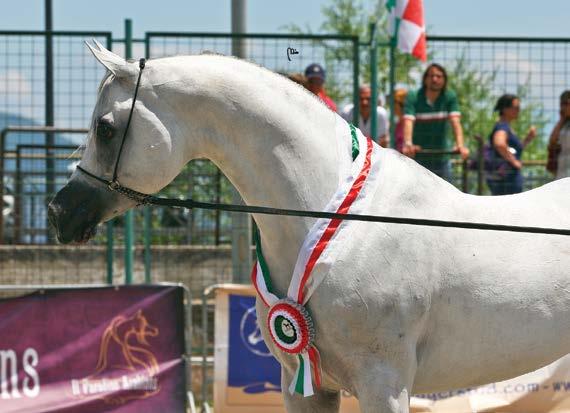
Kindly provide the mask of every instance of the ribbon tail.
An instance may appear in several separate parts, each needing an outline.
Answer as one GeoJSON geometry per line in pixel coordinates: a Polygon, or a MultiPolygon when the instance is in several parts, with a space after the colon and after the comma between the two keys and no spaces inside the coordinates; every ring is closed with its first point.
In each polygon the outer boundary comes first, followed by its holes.
{"type": "Polygon", "coordinates": [[[321,381],[322,373],[320,359],[320,354],[317,348],[313,345],[311,345],[308,350],[309,358],[313,369],[313,373],[315,381],[315,386],[318,390],[321,386],[321,381]]]}
{"type": "Polygon", "coordinates": [[[312,371],[310,358],[308,352],[302,352],[301,356],[303,360],[303,393],[302,393],[304,397],[308,397],[314,395],[311,370],[312,371]]]}
{"type": "Polygon", "coordinates": [[[296,392],[303,395],[303,386],[304,382],[303,378],[304,366],[304,361],[301,355],[298,355],[299,362],[293,379],[289,387],[289,391],[292,396],[296,392]]]}
{"type": "Polygon", "coordinates": [[[308,352],[303,353],[298,355],[299,362],[295,376],[292,382],[289,387],[290,394],[298,393],[306,397],[314,395],[313,384],[312,385],[311,363],[310,358],[308,352]]]}

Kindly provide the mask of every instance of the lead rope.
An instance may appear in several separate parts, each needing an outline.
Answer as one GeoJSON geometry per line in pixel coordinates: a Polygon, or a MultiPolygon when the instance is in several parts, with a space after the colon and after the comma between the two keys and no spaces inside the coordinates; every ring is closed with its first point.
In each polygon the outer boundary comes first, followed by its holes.
{"type": "Polygon", "coordinates": [[[140,70],[129,116],[122,140],[112,179],[108,180],[95,175],[77,164],[77,169],[88,176],[104,184],[111,190],[119,193],[132,200],[138,205],[152,205],[193,209],[219,210],[231,212],[254,213],[260,214],[303,217],[362,221],[424,226],[514,232],[570,236],[570,229],[564,229],[493,224],[423,219],[357,214],[340,214],[335,212],[299,210],[231,204],[201,202],[190,199],[181,199],[162,198],[139,192],[119,184],[117,177],[118,165],[134,110],[142,73],[145,66],[145,58],[139,60],[139,66],[140,70]]]}
{"type": "Polygon", "coordinates": [[[143,71],[145,67],[146,60],[142,57],[139,61],[139,74],[138,76],[132,103],[129,115],[120,146],[113,173],[112,182],[117,184],[117,186],[121,186],[117,180],[118,167],[126,138],[129,129],[135,106],[137,98],[140,83],[143,71]]]}

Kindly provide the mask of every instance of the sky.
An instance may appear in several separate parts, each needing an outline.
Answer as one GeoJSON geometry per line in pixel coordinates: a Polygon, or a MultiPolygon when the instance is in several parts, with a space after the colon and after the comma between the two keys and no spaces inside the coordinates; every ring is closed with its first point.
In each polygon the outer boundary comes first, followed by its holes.
{"type": "MultiPolygon", "coordinates": [[[[124,32],[124,18],[132,18],[135,37],[141,37],[145,31],[204,31],[227,32],[231,29],[231,0],[211,0],[207,1],[189,0],[52,0],[54,30],[93,30],[112,31],[115,36],[122,36],[124,32]]],[[[569,37],[568,20],[570,13],[570,2],[566,0],[547,0],[542,2],[549,6],[538,9],[536,1],[526,0],[425,0],[424,5],[428,34],[478,36],[569,37]]],[[[321,6],[330,4],[330,0],[247,0],[247,28],[249,32],[258,33],[282,32],[285,25],[295,23],[302,27],[310,25],[316,33],[323,19],[321,6]]],[[[40,30],[44,28],[44,0],[0,0],[3,9],[0,15],[0,30],[40,30]]],[[[364,0],[367,4],[373,0],[364,0]]]]}

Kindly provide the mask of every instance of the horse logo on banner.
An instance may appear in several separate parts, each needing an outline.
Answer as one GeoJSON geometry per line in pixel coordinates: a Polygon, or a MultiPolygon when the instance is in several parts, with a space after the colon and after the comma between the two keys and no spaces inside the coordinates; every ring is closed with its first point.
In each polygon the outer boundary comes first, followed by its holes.
{"type": "Polygon", "coordinates": [[[255,306],[251,306],[244,314],[241,320],[240,327],[240,335],[243,343],[248,350],[254,354],[261,357],[273,357],[266,345],[265,345],[257,319],[257,315],[255,310],[255,306]]]}
{"type": "Polygon", "coordinates": [[[159,364],[156,357],[153,353],[148,338],[159,336],[159,329],[149,323],[142,310],[138,310],[135,314],[129,317],[122,315],[113,318],[102,334],[98,360],[93,374],[80,380],[72,380],[72,391],[75,396],[89,396],[95,394],[107,404],[116,405],[122,405],[133,400],[144,399],[157,394],[161,390],[157,378],[160,371],[159,364]]]}

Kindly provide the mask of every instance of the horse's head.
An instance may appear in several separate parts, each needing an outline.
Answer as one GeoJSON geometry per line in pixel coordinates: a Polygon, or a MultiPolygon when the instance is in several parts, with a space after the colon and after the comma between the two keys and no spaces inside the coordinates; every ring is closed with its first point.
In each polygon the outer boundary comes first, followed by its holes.
{"type": "Polygon", "coordinates": [[[150,324],[140,309],[133,318],[134,324],[131,330],[135,335],[139,343],[142,344],[148,345],[147,337],[154,337],[158,336],[159,332],[158,328],[150,324]]]}
{"type": "MultiPolygon", "coordinates": [[[[172,130],[178,127],[165,110],[161,109],[161,103],[154,92],[152,84],[152,66],[144,69],[128,132],[123,138],[132,105],[140,66],[133,62],[128,62],[96,43],[97,48],[89,47],[97,60],[107,68],[108,73],[101,83],[86,143],[85,151],[80,163],[81,168],[96,176],[108,181],[112,180],[115,168],[117,168],[117,180],[121,185],[143,193],[154,193],[169,183],[178,173],[186,161],[182,155],[183,151],[172,137],[172,130]],[[121,144],[125,146],[120,153],[121,144]]],[[[94,234],[96,225],[126,211],[135,205],[135,201],[109,189],[105,184],[76,169],[67,185],[58,192],[49,206],[50,221],[57,230],[57,236],[60,242],[85,242],[94,234]]]]}

